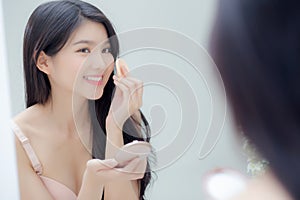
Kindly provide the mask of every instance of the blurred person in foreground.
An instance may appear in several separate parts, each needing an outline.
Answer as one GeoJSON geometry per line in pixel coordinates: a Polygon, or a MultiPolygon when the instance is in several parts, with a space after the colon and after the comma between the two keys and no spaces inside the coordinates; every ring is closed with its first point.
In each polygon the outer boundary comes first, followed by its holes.
{"type": "Polygon", "coordinates": [[[233,199],[278,200],[293,200],[300,199],[300,162],[299,158],[300,148],[300,59],[300,4],[296,1],[264,0],[221,0],[218,15],[212,37],[210,50],[223,79],[227,95],[234,113],[236,125],[240,128],[270,164],[269,168],[266,173],[248,182],[245,191],[233,199]]]}

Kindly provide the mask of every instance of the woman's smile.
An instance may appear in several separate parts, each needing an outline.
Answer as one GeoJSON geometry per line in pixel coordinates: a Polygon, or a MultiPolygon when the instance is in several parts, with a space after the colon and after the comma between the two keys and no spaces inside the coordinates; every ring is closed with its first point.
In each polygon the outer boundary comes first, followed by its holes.
{"type": "Polygon", "coordinates": [[[87,81],[85,82],[88,82],[89,84],[96,85],[102,85],[103,83],[103,75],[86,75],[82,77],[87,81]]]}

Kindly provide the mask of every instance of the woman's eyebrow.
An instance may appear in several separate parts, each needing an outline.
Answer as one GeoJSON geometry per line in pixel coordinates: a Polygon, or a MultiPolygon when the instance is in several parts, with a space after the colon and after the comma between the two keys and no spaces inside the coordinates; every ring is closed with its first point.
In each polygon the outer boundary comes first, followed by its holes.
{"type": "Polygon", "coordinates": [[[95,44],[95,42],[94,41],[86,40],[82,40],[78,41],[74,43],[73,44],[73,45],[82,44],[95,44]]]}
{"type": "MultiPolygon", "coordinates": [[[[81,41],[76,41],[78,42],[73,43],[73,45],[82,44],[88,44],[95,45],[96,43],[96,42],[89,40],[79,40],[81,41]]],[[[107,40],[104,42],[102,42],[102,45],[109,44],[109,41],[107,40]]]]}

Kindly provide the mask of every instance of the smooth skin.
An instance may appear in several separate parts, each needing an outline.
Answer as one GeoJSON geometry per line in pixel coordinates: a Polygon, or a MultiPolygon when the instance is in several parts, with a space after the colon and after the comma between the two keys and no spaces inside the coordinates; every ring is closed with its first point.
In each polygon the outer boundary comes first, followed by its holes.
{"type": "MultiPolygon", "coordinates": [[[[51,94],[45,105],[36,104],[28,108],[16,116],[14,120],[29,139],[34,150],[43,166],[43,176],[49,177],[63,184],[69,188],[77,195],[79,200],[84,199],[95,200],[101,199],[102,194],[105,190],[105,200],[113,200],[126,199],[131,200],[138,199],[139,193],[138,179],[143,178],[146,167],[147,160],[137,158],[131,161],[124,168],[115,169],[116,161],[112,159],[119,147],[124,145],[121,128],[128,116],[137,115],[142,104],[143,86],[142,82],[130,76],[128,72],[121,77],[114,75],[114,82],[116,86],[116,92],[106,121],[107,133],[106,160],[92,159],[89,149],[82,142],[79,133],[89,133],[90,125],[88,110],[88,99],[97,99],[102,96],[103,90],[113,69],[114,64],[98,60],[98,64],[84,67],[83,64],[96,46],[107,39],[107,34],[104,25],[86,20],[74,31],[65,45],[56,55],[51,57],[42,52],[39,56],[36,64],[38,69],[48,75],[51,85],[51,94]],[[95,86],[89,83],[81,75],[103,75],[103,81],[101,85],[95,86]]],[[[16,145],[21,199],[42,200],[52,200],[52,197],[43,184],[39,176],[35,173],[27,156],[20,142],[16,138],[16,145]]],[[[108,54],[109,42],[103,48],[101,53],[108,54]]],[[[125,66],[120,66],[122,70],[126,70],[125,66]]]]}

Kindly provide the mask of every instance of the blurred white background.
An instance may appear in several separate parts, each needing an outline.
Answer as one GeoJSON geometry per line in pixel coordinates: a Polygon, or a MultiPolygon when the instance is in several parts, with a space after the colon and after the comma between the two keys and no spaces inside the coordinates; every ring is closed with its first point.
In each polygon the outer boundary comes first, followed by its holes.
{"type": "Polygon", "coordinates": [[[0,108],[0,158],[1,167],[0,174],[1,179],[0,184],[0,199],[18,199],[19,197],[17,182],[15,150],[14,149],[14,137],[13,133],[9,130],[9,122],[11,115],[11,103],[9,83],[7,59],[6,58],[6,51],[5,34],[4,27],[3,12],[2,1],[0,1],[0,89],[1,93],[0,108]]]}
{"type": "MultiPolygon", "coordinates": [[[[209,117],[211,113],[209,94],[205,85],[195,74],[190,65],[178,57],[165,52],[153,51],[139,51],[125,56],[131,69],[149,62],[153,62],[168,66],[182,76],[184,81],[190,84],[194,90],[198,103],[198,109],[201,116],[200,124],[194,141],[184,154],[171,164],[157,171],[157,179],[147,191],[147,197],[152,200],[169,199],[177,200],[182,199],[204,199],[204,194],[201,187],[201,180],[205,172],[216,167],[230,167],[245,173],[246,169],[246,159],[238,142],[235,138],[233,125],[231,117],[227,114],[221,137],[212,152],[205,159],[199,160],[199,154],[200,148],[209,124],[209,117]]],[[[133,0],[129,1],[111,0],[88,0],[93,4],[100,8],[113,23],[118,33],[144,27],[154,27],[173,30],[188,37],[196,43],[208,49],[210,36],[217,6],[217,0],[188,0],[184,1],[164,0],[133,0]]],[[[18,0],[3,0],[4,19],[6,38],[7,56],[11,97],[10,106],[13,116],[25,108],[23,71],[22,66],[22,39],[25,26],[31,13],[43,0],[22,1],[18,0]]],[[[176,137],[180,114],[176,100],[161,88],[149,87],[145,91],[143,111],[153,126],[154,131],[160,129],[154,125],[159,123],[153,114],[158,104],[163,109],[166,122],[165,127],[153,136],[153,145],[158,149],[168,144],[172,138],[176,137]]],[[[1,182],[0,188],[2,194],[2,185],[7,183],[1,182]]],[[[1,77],[1,81],[6,80],[1,77]]],[[[209,79],[214,77],[204,77],[209,79]]]]}

